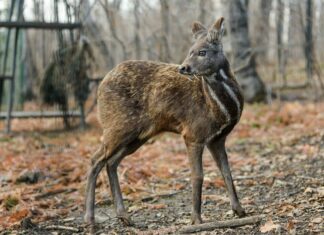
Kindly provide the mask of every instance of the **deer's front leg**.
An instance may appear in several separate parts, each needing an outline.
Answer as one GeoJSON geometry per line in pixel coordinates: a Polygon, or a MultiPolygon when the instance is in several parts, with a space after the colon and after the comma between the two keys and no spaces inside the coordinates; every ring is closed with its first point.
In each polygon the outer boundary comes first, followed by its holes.
{"type": "Polygon", "coordinates": [[[201,214],[201,197],[203,180],[203,176],[202,155],[204,146],[205,145],[196,143],[188,142],[186,140],[186,143],[188,154],[191,172],[192,192],[192,208],[191,223],[194,224],[198,224],[202,223],[201,214]]]}
{"type": "Polygon", "coordinates": [[[234,184],[233,183],[232,177],[228,161],[228,159],[225,147],[225,139],[221,139],[223,140],[217,140],[208,144],[207,146],[211,153],[213,158],[217,164],[218,168],[219,168],[224,179],[225,183],[230,199],[232,208],[235,213],[240,217],[241,217],[245,216],[245,212],[240,203],[238,199],[234,184]]]}

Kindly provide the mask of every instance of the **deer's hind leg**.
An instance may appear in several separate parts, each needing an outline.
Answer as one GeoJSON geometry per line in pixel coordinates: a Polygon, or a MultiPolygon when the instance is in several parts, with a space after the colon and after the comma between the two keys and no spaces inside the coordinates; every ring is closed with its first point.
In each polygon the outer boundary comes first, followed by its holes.
{"type": "Polygon", "coordinates": [[[94,224],[95,220],[94,210],[95,206],[95,193],[96,181],[99,174],[103,167],[106,165],[108,175],[113,198],[117,216],[123,220],[127,224],[131,224],[131,221],[125,210],[119,184],[117,172],[117,168],[121,160],[126,156],[137,150],[147,140],[140,140],[136,138],[132,141],[129,140],[118,146],[114,148],[116,150],[108,151],[107,152],[106,145],[102,144],[92,157],[92,165],[88,175],[87,182],[86,190],[85,213],[84,220],[88,223],[94,224]]]}
{"type": "Polygon", "coordinates": [[[133,223],[129,215],[125,209],[119,182],[117,170],[119,164],[123,158],[132,153],[136,151],[139,147],[145,143],[145,140],[141,140],[137,139],[132,142],[121,148],[119,152],[114,155],[107,163],[106,168],[107,174],[109,179],[110,187],[114,203],[116,214],[118,218],[122,220],[123,223],[129,226],[129,225],[133,225],[133,223]]]}
{"type": "Polygon", "coordinates": [[[99,149],[95,152],[92,158],[92,164],[87,180],[86,192],[85,207],[85,213],[84,218],[85,222],[89,223],[94,224],[95,220],[94,214],[95,200],[95,190],[97,177],[100,172],[105,165],[107,160],[106,161],[104,147],[102,144],[99,149]]]}
{"type": "Polygon", "coordinates": [[[114,159],[119,159],[122,154],[124,150],[123,146],[125,146],[135,138],[128,134],[129,138],[118,138],[118,134],[126,134],[119,132],[114,132],[110,131],[111,136],[117,137],[114,139],[104,136],[104,140],[112,140],[109,142],[105,142],[101,144],[100,148],[96,151],[92,157],[92,165],[90,170],[88,174],[86,190],[85,209],[85,214],[84,218],[85,222],[89,223],[94,224],[95,220],[94,210],[95,206],[95,190],[97,178],[100,172],[103,168],[108,162],[114,162],[114,159]],[[122,139],[124,140],[120,143],[117,141],[122,139]]]}

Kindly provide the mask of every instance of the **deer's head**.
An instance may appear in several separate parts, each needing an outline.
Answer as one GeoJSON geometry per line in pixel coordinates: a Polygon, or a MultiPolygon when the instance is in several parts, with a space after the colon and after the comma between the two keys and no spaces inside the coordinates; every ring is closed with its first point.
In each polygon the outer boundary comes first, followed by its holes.
{"type": "Polygon", "coordinates": [[[196,75],[210,75],[218,71],[226,61],[221,40],[224,33],[224,19],[225,18],[221,17],[208,29],[199,22],[194,22],[192,26],[192,30],[195,41],[183,63],[179,66],[179,71],[181,74],[196,75]]]}

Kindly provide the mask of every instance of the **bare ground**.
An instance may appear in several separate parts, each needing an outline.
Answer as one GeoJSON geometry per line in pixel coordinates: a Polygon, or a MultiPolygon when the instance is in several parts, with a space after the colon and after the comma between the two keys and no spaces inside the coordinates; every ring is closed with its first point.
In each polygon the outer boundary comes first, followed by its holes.
{"type": "MultiPolygon", "coordinates": [[[[265,218],[261,223],[242,227],[217,229],[199,234],[323,234],[324,192],[324,134],[323,117],[319,111],[314,113],[317,121],[309,117],[302,121],[300,125],[285,123],[287,117],[282,114],[284,125],[278,124],[275,130],[266,119],[270,127],[261,129],[259,125],[264,125],[261,117],[255,118],[256,114],[247,113],[244,118],[242,126],[230,138],[228,150],[236,187],[243,206],[249,216],[264,214],[265,218]],[[257,130],[247,132],[246,125],[257,130]],[[312,119],[316,126],[311,126],[312,119]],[[285,131],[280,130],[285,127],[285,131]]],[[[147,145],[132,157],[125,160],[120,169],[122,188],[125,198],[125,203],[135,223],[132,227],[125,226],[116,218],[107,188],[104,175],[101,176],[98,188],[99,198],[97,202],[96,214],[98,221],[94,233],[99,234],[177,234],[180,229],[190,223],[191,196],[190,198],[190,172],[188,171],[184,146],[179,138],[172,135],[163,135],[147,145]],[[153,159],[148,167],[139,168],[149,160],[153,159]],[[163,156],[162,152],[168,153],[163,156]],[[155,168],[154,164],[160,167],[155,168]]],[[[45,195],[43,203],[55,201],[52,206],[57,209],[61,207],[65,209],[65,213],[59,213],[55,216],[39,219],[34,219],[38,216],[30,213],[9,227],[2,230],[1,234],[87,234],[91,232],[91,228],[85,225],[82,220],[83,206],[81,202],[83,198],[83,189],[75,191],[63,191],[62,193],[45,195]]],[[[206,150],[204,158],[205,176],[203,191],[203,218],[204,222],[223,220],[230,220],[236,217],[230,209],[228,197],[219,173],[206,150]]],[[[262,114],[262,108],[252,107],[251,111],[257,109],[262,114]]],[[[82,175],[80,182],[85,181],[82,175]]],[[[88,152],[92,152],[95,148],[91,148],[88,152]]]]}

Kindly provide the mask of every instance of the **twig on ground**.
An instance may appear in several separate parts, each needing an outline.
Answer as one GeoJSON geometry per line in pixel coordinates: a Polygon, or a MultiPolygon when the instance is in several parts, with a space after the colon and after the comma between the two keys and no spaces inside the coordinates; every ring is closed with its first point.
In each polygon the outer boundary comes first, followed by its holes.
{"type": "Polygon", "coordinates": [[[295,190],[291,192],[288,192],[285,197],[282,198],[285,198],[290,197],[301,192],[301,190],[299,189],[297,190],[295,190]]]}
{"type": "Polygon", "coordinates": [[[175,195],[179,193],[181,191],[177,191],[168,193],[161,194],[157,194],[148,196],[141,199],[142,202],[145,202],[150,201],[156,198],[167,198],[175,195]]]}
{"type": "Polygon", "coordinates": [[[263,215],[256,215],[258,216],[254,216],[243,218],[230,220],[224,221],[219,221],[195,225],[186,226],[179,231],[179,232],[184,234],[189,233],[193,233],[203,231],[208,231],[213,230],[219,228],[238,227],[246,225],[253,224],[260,222],[265,216],[263,215]]]}
{"type": "Polygon", "coordinates": [[[242,176],[237,176],[232,179],[235,180],[241,180],[252,179],[266,177],[271,177],[271,175],[262,174],[258,174],[258,175],[242,176]]]}
{"type": "Polygon", "coordinates": [[[103,200],[98,200],[95,204],[96,206],[101,205],[110,205],[114,202],[110,199],[101,199],[103,200]]]}
{"type": "Polygon", "coordinates": [[[55,190],[40,194],[35,196],[35,200],[37,200],[51,196],[63,193],[71,193],[77,191],[77,189],[73,188],[69,188],[71,189],[59,189],[55,190]]]}
{"type": "Polygon", "coordinates": [[[51,225],[44,227],[44,229],[50,230],[54,229],[52,230],[63,230],[75,232],[79,232],[79,229],[72,227],[57,225],[51,225]]]}
{"type": "Polygon", "coordinates": [[[75,218],[73,217],[69,217],[71,218],[66,218],[61,221],[65,222],[70,222],[75,220],[75,218]]]}

